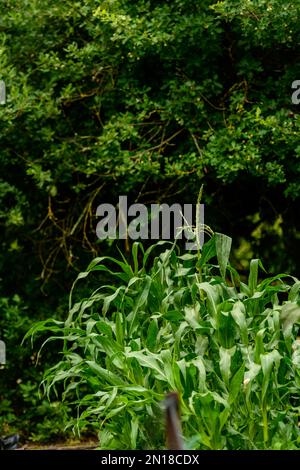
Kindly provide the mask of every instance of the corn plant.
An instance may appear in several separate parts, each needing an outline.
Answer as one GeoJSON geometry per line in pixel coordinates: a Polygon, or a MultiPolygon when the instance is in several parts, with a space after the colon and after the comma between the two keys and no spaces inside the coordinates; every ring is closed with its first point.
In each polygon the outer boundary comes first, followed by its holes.
{"type": "Polygon", "coordinates": [[[142,243],[133,243],[130,261],[120,254],[120,259],[105,257],[95,258],[84,272],[80,273],[73,286],[70,296],[70,311],[65,322],[50,320],[33,325],[27,336],[46,331],[51,334],[46,341],[57,341],[63,357],[54,367],[46,371],[43,383],[46,393],[59,392],[63,386],[62,399],[77,408],[76,428],[81,431],[87,424],[98,430],[100,449],[119,449],[164,448],[164,436],[161,403],[167,391],[176,390],[180,393],[183,431],[187,447],[198,449],[300,449],[299,411],[300,369],[300,341],[297,337],[300,320],[299,294],[300,283],[296,278],[282,274],[267,278],[260,260],[251,260],[248,279],[242,279],[229,263],[231,238],[216,232],[199,252],[181,254],[177,245],[160,242],[144,251],[142,243]],[[77,283],[82,282],[89,276],[96,282],[99,274],[108,281],[98,286],[88,297],[76,299],[77,283]]]}

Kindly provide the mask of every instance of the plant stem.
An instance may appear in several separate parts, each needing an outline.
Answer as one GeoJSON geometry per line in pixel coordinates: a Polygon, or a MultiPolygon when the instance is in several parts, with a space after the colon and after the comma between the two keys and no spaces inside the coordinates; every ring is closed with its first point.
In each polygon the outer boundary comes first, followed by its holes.
{"type": "Polygon", "coordinates": [[[267,412],[266,408],[263,408],[262,412],[263,420],[263,431],[264,443],[265,447],[267,447],[269,438],[268,433],[268,419],[267,412]]]}

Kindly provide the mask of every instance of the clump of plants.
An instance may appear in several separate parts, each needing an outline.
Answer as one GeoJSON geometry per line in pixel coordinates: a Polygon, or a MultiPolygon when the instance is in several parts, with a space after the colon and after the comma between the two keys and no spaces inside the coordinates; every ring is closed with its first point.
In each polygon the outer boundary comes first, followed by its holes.
{"type": "Polygon", "coordinates": [[[98,430],[100,448],[121,449],[164,448],[164,436],[161,403],[167,391],[176,390],[180,393],[183,431],[187,447],[197,449],[300,449],[299,413],[300,409],[300,341],[297,337],[300,320],[299,292],[300,281],[283,273],[268,278],[259,259],[251,260],[248,279],[242,279],[229,262],[231,238],[215,232],[200,251],[181,254],[177,244],[158,243],[145,250],[141,243],[133,243],[131,259],[106,257],[95,258],[85,271],[78,275],[70,296],[70,311],[65,322],[53,320],[37,323],[26,336],[47,330],[52,334],[46,341],[57,340],[61,353],[61,360],[45,373],[43,385],[48,395],[53,391],[62,392],[62,400],[77,407],[78,418],[73,424],[79,431],[88,425],[98,430]],[[99,274],[108,281],[95,287],[89,296],[76,299],[77,282],[86,282],[89,276],[96,284],[99,274]]]}

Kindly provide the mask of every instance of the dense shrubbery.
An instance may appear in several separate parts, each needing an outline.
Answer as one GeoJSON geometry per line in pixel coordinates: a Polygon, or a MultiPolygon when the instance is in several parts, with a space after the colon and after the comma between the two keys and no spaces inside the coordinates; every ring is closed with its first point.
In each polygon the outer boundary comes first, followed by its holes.
{"type": "MultiPolygon", "coordinates": [[[[7,103],[0,107],[0,167],[1,280],[0,293],[4,303],[1,309],[1,338],[8,343],[8,363],[6,371],[1,371],[0,397],[14,403],[14,412],[8,404],[2,415],[5,422],[20,427],[24,400],[17,379],[37,383],[41,366],[34,370],[30,352],[19,346],[24,331],[30,323],[49,316],[62,317],[66,298],[75,270],[83,270],[91,255],[114,254],[115,245],[98,244],[95,235],[95,208],[101,201],[115,203],[119,194],[129,193],[131,199],[143,202],[194,201],[201,181],[205,184],[206,221],[217,229],[232,235],[235,242],[233,256],[238,267],[246,271],[251,257],[262,256],[272,273],[283,271],[294,273],[299,265],[299,250],[295,248],[299,238],[299,120],[298,108],[291,104],[291,83],[300,77],[300,67],[297,58],[300,29],[298,4],[284,0],[259,0],[253,4],[245,0],[203,1],[185,0],[160,1],[86,0],[78,2],[3,0],[0,24],[0,78],[7,83],[7,103]],[[10,326],[17,293],[21,327],[10,326]],[[15,366],[14,353],[17,349],[20,368],[15,366]]],[[[52,364],[52,355],[50,350],[45,362],[52,364]]]]}
{"type": "Polygon", "coordinates": [[[19,433],[25,438],[37,441],[51,441],[68,436],[64,429],[69,416],[68,408],[61,403],[56,402],[50,403],[46,398],[41,399],[39,385],[42,379],[42,370],[46,367],[50,354],[44,354],[37,363],[37,355],[27,343],[26,348],[21,345],[22,340],[33,322],[28,310],[19,297],[15,295],[13,299],[1,298],[0,305],[0,319],[1,337],[5,339],[7,347],[7,364],[0,369],[1,379],[0,393],[1,397],[0,416],[0,429],[2,434],[19,433]]]}

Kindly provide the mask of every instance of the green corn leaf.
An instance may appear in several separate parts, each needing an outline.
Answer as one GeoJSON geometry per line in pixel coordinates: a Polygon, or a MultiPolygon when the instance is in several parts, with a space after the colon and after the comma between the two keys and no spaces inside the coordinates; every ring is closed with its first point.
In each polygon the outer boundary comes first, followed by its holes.
{"type": "Polygon", "coordinates": [[[250,297],[252,297],[254,294],[257,288],[258,284],[258,270],[259,266],[264,272],[265,270],[260,259],[252,259],[250,263],[250,270],[248,280],[248,284],[250,297]]]}
{"type": "Polygon", "coordinates": [[[133,351],[126,353],[127,357],[131,357],[135,358],[142,367],[145,367],[154,371],[156,376],[159,380],[167,381],[167,379],[163,371],[163,364],[159,357],[160,356],[155,355],[151,353],[147,354],[141,351],[133,351]]]}
{"type": "Polygon", "coordinates": [[[196,304],[196,305],[189,307],[191,306],[187,306],[184,308],[185,318],[185,319],[190,326],[195,330],[200,328],[200,318],[199,314],[200,308],[200,304],[196,304]]]}
{"type": "Polygon", "coordinates": [[[292,332],[294,324],[299,324],[300,326],[300,307],[297,303],[291,302],[286,302],[282,307],[280,315],[280,319],[282,326],[283,333],[286,338],[290,338],[292,336],[292,332]]]}
{"type": "Polygon", "coordinates": [[[278,366],[282,356],[280,354],[277,350],[273,350],[273,351],[269,353],[263,354],[260,356],[263,375],[262,392],[262,401],[264,402],[267,392],[268,388],[271,384],[270,380],[271,378],[271,373],[274,366],[278,366]]]}
{"type": "Polygon", "coordinates": [[[221,274],[224,280],[225,280],[226,273],[226,269],[228,264],[231,248],[232,243],[232,239],[226,235],[219,233],[215,232],[215,237],[216,253],[221,274]]]}
{"type": "Polygon", "coordinates": [[[219,300],[219,294],[217,288],[217,287],[212,285],[207,282],[204,282],[197,285],[200,291],[202,290],[206,293],[208,306],[213,322],[213,325],[216,329],[217,321],[217,308],[219,300]]]}
{"type": "Polygon", "coordinates": [[[231,376],[231,363],[232,357],[236,351],[236,347],[230,348],[231,349],[226,349],[222,347],[221,346],[219,350],[220,360],[219,364],[222,377],[227,387],[229,387],[229,380],[231,376]]]}
{"type": "Polygon", "coordinates": [[[124,346],[124,338],[125,334],[124,329],[124,323],[123,316],[121,312],[117,312],[115,318],[116,324],[116,328],[115,333],[116,339],[119,345],[124,346]]]}
{"type": "Polygon", "coordinates": [[[146,342],[147,346],[148,347],[150,351],[154,352],[158,337],[159,330],[158,327],[157,320],[155,319],[153,319],[150,323],[148,330],[146,342]]]}
{"type": "Polygon", "coordinates": [[[150,276],[146,276],[144,280],[144,286],[141,292],[136,301],[132,312],[128,315],[127,320],[129,324],[129,334],[131,335],[135,328],[136,328],[138,319],[137,320],[137,315],[139,311],[143,306],[146,303],[149,293],[152,282],[152,278],[150,276]]]}
{"type": "Polygon", "coordinates": [[[238,326],[240,331],[241,337],[243,344],[247,346],[248,344],[248,328],[246,318],[246,311],[245,306],[242,301],[237,301],[233,306],[231,313],[231,315],[238,326]]]}
{"type": "Polygon", "coordinates": [[[139,421],[137,416],[133,415],[132,414],[131,425],[130,438],[131,448],[134,449],[136,448],[137,439],[139,427],[139,421]]]}
{"type": "Polygon", "coordinates": [[[209,261],[214,257],[216,256],[216,239],[215,234],[208,242],[204,243],[204,244],[201,251],[201,255],[199,263],[199,267],[202,268],[209,261]]]}
{"type": "Polygon", "coordinates": [[[122,385],[123,381],[114,373],[103,368],[98,364],[94,361],[87,360],[86,363],[93,372],[102,380],[106,383],[113,385],[113,386],[118,385],[122,385]]]}
{"type": "Polygon", "coordinates": [[[201,357],[197,357],[199,358],[193,360],[192,363],[197,369],[199,374],[198,375],[198,391],[201,393],[205,391],[206,389],[206,372],[205,365],[201,357]]]}
{"type": "Polygon", "coordinates": [[[265,353],[264,342],[265,329],[262,329],[258,331],[255,338],[255,342],[254,359],[257,364],[261,363],[260,362],[260,356],[265,353]]]}
{"type": "Polygon", "coordinates": [[[116,289],[114,293],[109,296],[106,296],[103,303],[102,311],[102,315],[105,316],[106,316],[107,313],[111,304],[115,299],[119,296],[120,292],[124,292],[125,289],[124,286],[120,286],[120,287],[116,289]]]}
{"type": "Polygon", "coordinates": [[[289,294],[288,300],[292,302],[296,302],[299,300],[300,286],[300,281],[296,281],[294,285],[291,288],[289,294]]]}
{"type": "Polygon", "coordinates": [[[230,382],[229,393],[229,402],[230,404],[234,404],[238,396],[241,391],[241,387],[244,379],[245,370],[245,366],[243,363],[241,366],[236,372],[232,378],[230,382]]]}

